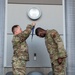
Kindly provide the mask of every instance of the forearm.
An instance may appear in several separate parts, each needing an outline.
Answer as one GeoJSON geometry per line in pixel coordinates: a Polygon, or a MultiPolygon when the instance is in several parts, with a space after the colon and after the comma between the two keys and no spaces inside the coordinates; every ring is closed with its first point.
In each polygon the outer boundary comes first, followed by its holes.
{"type": "Polygon", "coordinates": [[[28,25],[26,28],[26,31],[25,29],[23,34],[25,39],[27,39],[29,36],[33,27],[32,25],[28,25]]]}
{"type": "Polygon", "coordinates": [[[25,30],[21,33],[17,35],[19,39],[20,42],[22,42],[26,40],[29,36],[31,32],[32,27],[34,27],[32,25],[28,25],[25,30]]]}

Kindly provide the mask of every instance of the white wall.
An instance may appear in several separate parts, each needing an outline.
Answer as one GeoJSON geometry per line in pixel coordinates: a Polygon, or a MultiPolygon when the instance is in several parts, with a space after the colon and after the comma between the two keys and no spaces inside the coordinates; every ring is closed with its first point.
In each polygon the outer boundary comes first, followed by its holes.
{"type": "Polygon", "coordinates": [[[68,1],[70,0],[65,0],[65,7],[66,21],[66,35],[67,33],[66,38],[66,42],[67,46],[66,44],[67,48],[67,52],[68,58],[67,56],[67,61],[68,65],[67,63],[67,69],[68,75],[75,75],[75,0],[72,0],[68,1]]]}
{"type": "Polygon", "coordinates": [[[0,75],[3,75],[3,62],[4,60],[3,61],[4,53],[4,36],[5,24],[5,0],[0,0],[0,75]]]}
{"type": "MultiPolygon", "coordinates": [[[[39,27],[39,26],[45,29],[55,29],[61,34],[62,40],[63,38],[63,9],[62,5],[30,5],[26,4],[28,5],[24,4],[8,4],[7,11],[7,17],[6,32],[5,47],[5,58],[4,63],[5,61],[4,66],[7,67],[11,67],[11,63],[13,51],[12,46],[11,40],[12,38],[11,27],[15,24],[19,24],[22,28],[24,30],[26,28],[27,24],[32,23],[32,20],[29,19],[27,15],[28,8],[29,9],[32,7],[37,7],[41,9],[42,13],[42,15],[40,19],[36,21],[36,26],[35,28],[39,27]]],[[[35,35],[34,36],[32,42],[31,39],[31,34],[30,36],[27,40],[28,45],[29,49],[30,62],[29,60],[27,63],[27,67],[51,67],[50,62],[49,56],[47,50],[45,46],[44,39],[42,39],[38,37],[35,35]],[[33,56],[35,52],[37,55],[37,60],[35,61],[33,60],[33,56]]]]}

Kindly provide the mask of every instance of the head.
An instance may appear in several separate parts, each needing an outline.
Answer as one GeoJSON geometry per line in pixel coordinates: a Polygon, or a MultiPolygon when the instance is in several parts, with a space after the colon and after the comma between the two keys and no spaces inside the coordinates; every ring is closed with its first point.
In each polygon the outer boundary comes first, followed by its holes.
{"type": "Polygon", "coordinates": [[[36,35],[43,38],[44,36],[45,38],[46,32],[47,31],[39,27],[37,29],[36,27],[35,33],[36,35]]]}
{"type": "Polygon", "coordinates": [[[19,25],[14,25],[12,28],[12,32],[15,36],[16,35],[22,32],[22,30],[19,25]]]}

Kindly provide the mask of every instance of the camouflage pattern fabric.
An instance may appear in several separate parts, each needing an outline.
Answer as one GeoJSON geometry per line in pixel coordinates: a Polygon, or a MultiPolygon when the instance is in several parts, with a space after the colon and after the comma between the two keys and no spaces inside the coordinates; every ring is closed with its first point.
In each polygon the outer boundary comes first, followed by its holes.
{"type": "Polygon", "coordinates": [[[31,32],[32,26],[30,25],[28,25],[26,29],[27,30],[25,30],[21,33],[17,35],[13,36],[12,42],[14,51],[12,61],[13,74],[16,75],[26,75],[26,61],[30,60],[29,59],[28,49],[27,45],[26,40],[29,36],[31,32]]]}
{"type": "Polygon", "coordinates": [[[56,59],[52,64],[52,68],[53,72],[54,75],[66,75],[66,59],[65,57],[60,65],[57,61],[56,59]]]}
{"type": "Polygon", "coordinates": [[[55,65],[57,65],[57,67],[59,67],[60,69],[63,69],[64,72],[64,67],[65,67],[66,60],[65,59],[67,56],[66,50],[64,48],[63,42],[58,32],[56,30],[52,29],[52,30],[47,30],[47,33],[45,38],[46,47],[47,47],[48,52],[50,56],[51,62],[53,64],[52,67],[54,71],[54,75],[66,75],[62,73],[62,71],[60,71],[60,73],[58,71],[56,71],[58,68],[57,69],[55,65]],[[62,62],[62,64],[60,66],[57,61],[58,58],[63,58],[64,59],[64,62],[62,62]],[[54,65],[54,66],[53,66],[54,65]],[[63,67],[62,67],[63,66],[63,67]],[[58,73],[57,73],[58,72],[58,73]]]}
{"type": "Polygon", "coordinates": [[[25,60],[21,60],[15,57],[13,57],[13,59],[12,64],[13,62],[12,67],[13,71],[13,75],[26,75],[26,64],[25,60]]]}

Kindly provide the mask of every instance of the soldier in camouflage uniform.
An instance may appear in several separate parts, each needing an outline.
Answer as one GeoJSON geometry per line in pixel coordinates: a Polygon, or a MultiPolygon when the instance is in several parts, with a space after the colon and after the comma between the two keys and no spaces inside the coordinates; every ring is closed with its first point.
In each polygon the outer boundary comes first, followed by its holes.
{"type": "Polygon", "coordinates": [[[29,25],[25,28],[27,29],[23,31],[22,30],[19,25],[15,25],[12,27],[12,31],[14,35],[12,41],[14,51],[12,61],[12,63],[13,75],[26,75],[26,61],[30,60],[29,59],[29,57],[28,50],[26,40],[29,36],[31,32],[31,30],[35,24],[36,23],[33,23],[29,25]]]}
{"type": "Polygon", "coordinates": [[[36,35],[42,38],[45,38],[45,43],[50,57],[51,61],[52,68],[53,72],[53,75],[66,75],[65,71],[66,69],[66,64],[65,66],[66,62],[66,59],[67,55],[65,50],[64,47],[63,42],[59,34],[55,29],[49,30],[45,30],[39,27],[35,30],[36,35]]]}

